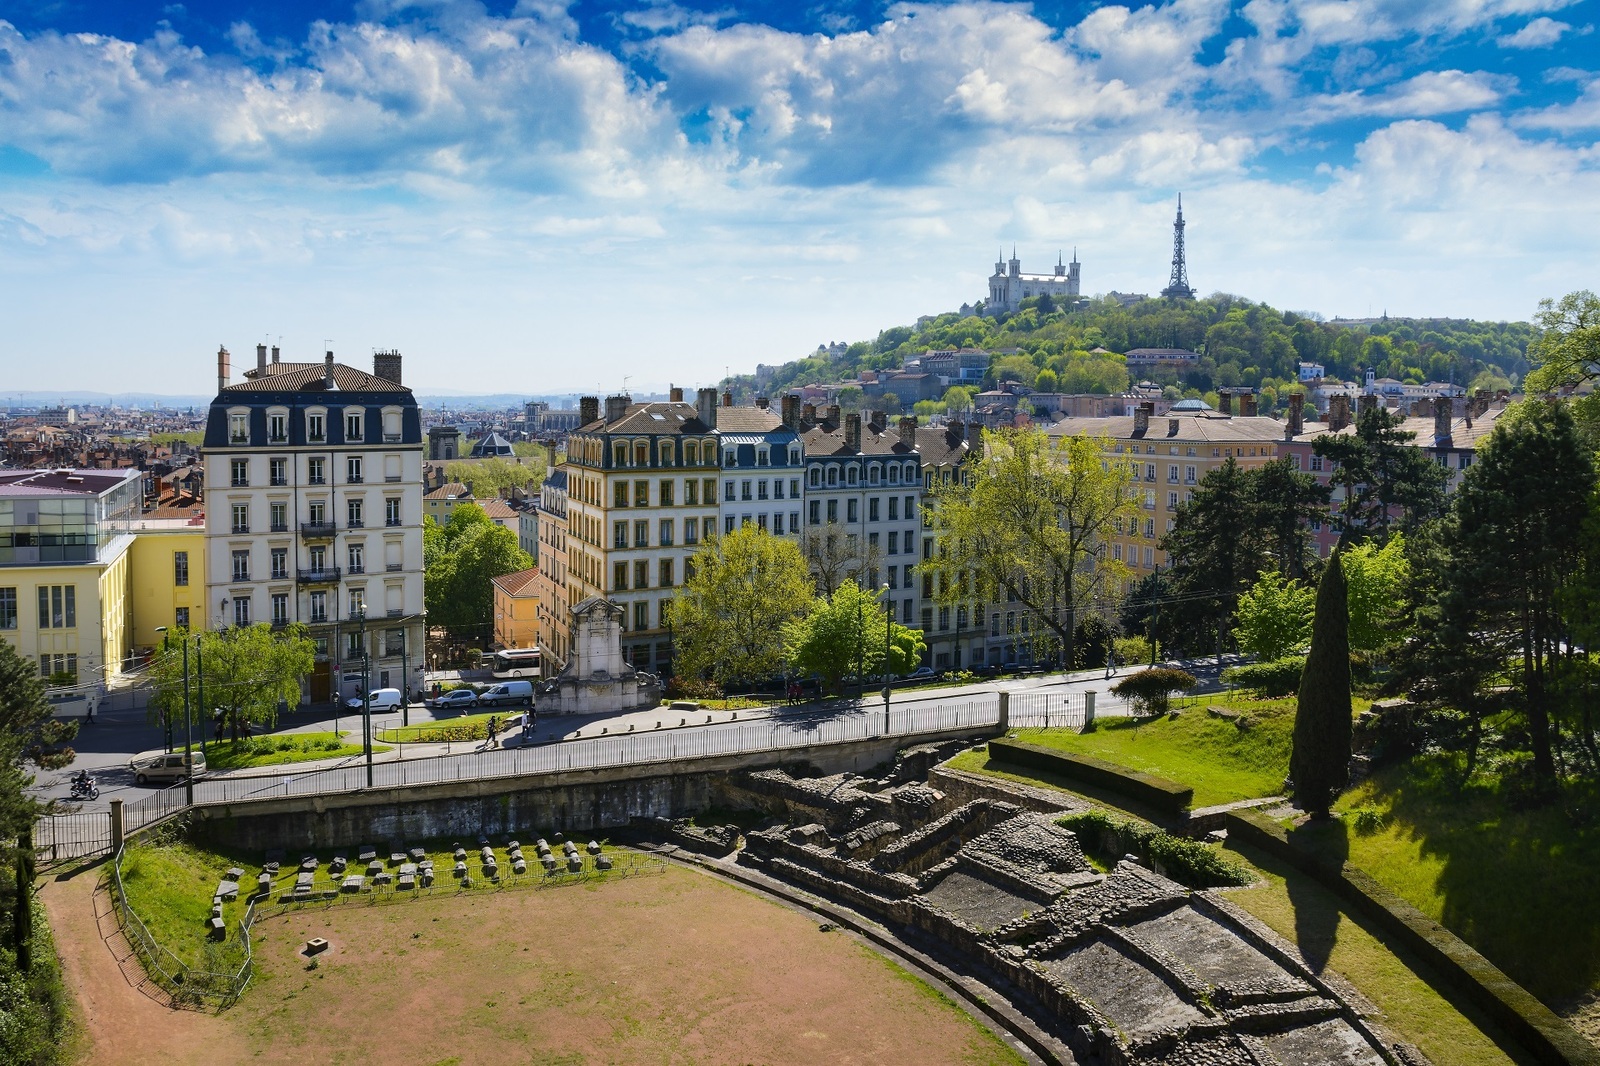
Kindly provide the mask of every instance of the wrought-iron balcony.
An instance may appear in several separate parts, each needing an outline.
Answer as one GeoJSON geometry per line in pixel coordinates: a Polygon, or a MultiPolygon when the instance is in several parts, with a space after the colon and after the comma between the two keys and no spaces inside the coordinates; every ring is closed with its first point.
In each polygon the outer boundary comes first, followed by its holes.
{"type": "Polygon", "coordinates": [[[312,521],[300,523],[300,531],[302,536],[309,538],[332,538],[336,532],[336,524],[331,521],[323,521],[312,521]]]}
{"type": "Polygon", "coordinates": [[[301,569],[297,571],[298,581],[302,584],[314,584],[337,583],[342,575],[339,567],[323,567],[325,568],[301,569]]]}

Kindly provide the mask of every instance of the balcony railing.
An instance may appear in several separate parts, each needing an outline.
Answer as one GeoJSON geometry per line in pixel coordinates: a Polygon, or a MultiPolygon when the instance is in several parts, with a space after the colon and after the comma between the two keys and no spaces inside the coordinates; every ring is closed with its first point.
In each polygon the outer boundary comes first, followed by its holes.
{"type": "Polygon", "coordinates": [[[328,521],[312,521],[300,523],[300,531],[303,536],[310,537],[331,537],[335,535],[336,531],[335,523],[328,521]]]}
{"type": "Polygon", "coordinates": [[[401,518],[388,518],[385,523],[387,527],[398,527],[403,524],[401,518]]]}
{"type": "Polygon", "coordinates": [[[360,473],[350,475],[347,479],[347,483],[352,484],[364,484],[364,478],[360,473]]]}
{"type": "Polygon", "coordinates": [[[288,524],[285,522],[272,522],[269,527],[269,532],[274,533],[284,533],[288,532],[288,524]]]}
{"type": "Polygon", "coordinates": [[[402,475],[394,474],[392,475],[385,475],[385,483],[398,483],[402,481],[402,475]]]}
{"type": "Polygon", "coordinates": [[[383,439],[384,443],[400,443],[402,440],[402,435],[398,433],[386,433],[383,434],[383,439]]]}
{"type": "Polygon", "coordinates": [[[352,575],[364,574],[365,572],[364,564],[358,563],[352,563],[348,568],[348,573],[352,575]]]}
{"type": "Polygon", "coordinates": [[[347,522],[347,528],[352,529],[357,529],[364,528],[364,521],[359,518],[350,518],[347,522]]]}
{"type": "Polygon", "coordinates": [[[241,534],[248,534],[250,531],[250,526],[246,523],[242,524],[236,523],[231,526],[231,532],[236,535],[241,534]]]}
{"type": "Polygon", "coordinates": [[[387,618],[398,618],[404,616],[404,610],[397,608],[395,609],[389,609],[387,612],[387,618]]]}
{"type": "Polygon", "coordinates": [[[318,569],[302,569],[297,571],[298,581],[305,584],[333,583],[340,580],[341,572],[339,567],[326,567],[318,569]]]}
{"type": "Polygon", "coordinates": [[[403,564],[399,563],[388,563],[386,566],[386,572],[397,572],[403,570],[403,564]]]}

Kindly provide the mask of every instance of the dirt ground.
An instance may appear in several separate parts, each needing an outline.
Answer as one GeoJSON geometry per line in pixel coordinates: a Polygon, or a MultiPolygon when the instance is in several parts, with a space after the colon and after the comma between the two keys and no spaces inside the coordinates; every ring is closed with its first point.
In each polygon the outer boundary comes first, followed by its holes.
{"type": "Polygon", "coordinates": [[[92,906],[106,907],[81,883],[53,884],[45,896],[88,1030],[83,1061],[105,1066],[161,1062],[362,1063],[402,1054],[406,1061],[439,1066],[492,1061],[629,1064],[702,1063],[728,1064],[911,1063],[923,1065],[1021,1062],[1014,1052],[952,1005],[844,932],[822,932],[816,919],[696,871],[671,866],[665,873],[560,888],[303,909],[257,923],[255,932],[256,980],[241,1002],[219,1017],[167,1008],[124,977],[126,946],[103,940],[92,906]],[[314,935],[331,941],[312,969],[298,951],[314,935]]]}

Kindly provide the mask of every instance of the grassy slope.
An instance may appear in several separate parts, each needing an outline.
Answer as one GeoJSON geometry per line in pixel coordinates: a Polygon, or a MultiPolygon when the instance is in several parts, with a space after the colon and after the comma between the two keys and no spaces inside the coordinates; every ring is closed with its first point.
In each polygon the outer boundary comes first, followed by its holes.
{"type": "MultiPolygon", "coordinates": [[[[1504,1066],[1515,1061],[1498,1048],[1475,1020],[1462,1013],[1412,969],[1416,964],[1395,954],[1312,879],[1250,850],[1229,847],[1230,856],[1244,862],[1263,879],[1253,887],[1223,890],[1227,897],[1300,947],[1312,962],[1321,957],[1329,968],[1345,976],[1357,989],[1384,1012],[1384,1023],[1401,1038],[1422,1048],[1437,1066],[1504,1066]]],[[[1064,787],[1061,781],[996,762],[991,768],[986,752],[968,751],[947,763],[953,768],[987,774],[1033,786],[1069,792],[1113,810],[1139,817],[1142,812],[1106,801],[1106,797],[1064,787]]]]}
{"type": "Polygon", "coordinates": [[[261,860],[247,861],[203,851],[184,843],[156,844],[141,842],[127,846],[122,870],[124,887],[130,904],[158,944],[191,967],[224,973],[236,969],[243,960],[242,946],[236,936],[237,925],[246,911],[245,897],[251,890],[261,860]],[[238,899],[224,905],[223,916],[230,934],[220,945],[208,940],[204,924],[209,917],[212,895],[222,874],[233,864],[246,870],[238,899]]]}
{"type": "Polygon", "coordinates": [[[1566,803],[1522,809],[1482,777],[1460,791],[1453,785],[1453,765],[1443,757],[1385,769],[1347,793],[1337,806],[1345,812],[1359,806],[1375,807],[1386,815],[1383,829],[1365,834],[1346,829],[1349,820],[1305,827],[1296,834],[1332,855],[1342,854],[1475,947],[1520,984],[1560,1013],[1569,1013],[1580,999],[1600,993],[1600,916],[1595,889],[1600,882],[1600,825],[1569,817],[1567,811],[1593,810],[1600,797],[1568,796],[1566,803]]]}
{"type": "Polygon", "coordinates": [[[526,707],[505,707],[487,711],[413,725],[378,730],[375,735],[377,739],[387,743],[435,742],[481,740],[486,739],[487,722],[494,717],[501,727],[501,735],[505,735],[503,725],[509,718],[526,712],[526,707]]]}
{"type": "Polygon", "coordinates": [[[1229,721],[1207,715],[1203,705],[1185,708],[1177,718],[1160,718],[1137,723],[1130,719],[1100,719],[1093,731],[1079,734],[1066,730],[1018,730],[1018,740],[1092,756],[1193,786],[1196,808],[1245,799],[1280,794],[1287,770],[1292,731],[1294,700],[1252,700],[1221,694],[1206,699],[1208,703],[1231,706],[1250,715],[1251,725],[1242,729],[1229,721]]]}

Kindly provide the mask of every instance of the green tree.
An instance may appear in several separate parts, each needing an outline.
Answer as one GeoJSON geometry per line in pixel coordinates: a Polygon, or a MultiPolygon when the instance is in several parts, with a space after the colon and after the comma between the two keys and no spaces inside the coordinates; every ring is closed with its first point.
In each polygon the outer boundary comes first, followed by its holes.
{"type": "MultiPolygon", "coordinates": [[[[69,764],[75,755],[66,745],[76,735],[76,723],[55,720],[45,696],[45,688],[34,664],[21,656],[9,642],[0,638],[0,871],[0,912],[10,916],[18,969],[26,974],[31,968],[32,894],[32,868],[31,829],[41,805],[25,792],[34,780],[28,764],[53,769],[69,764]]],[[[0,1021],[8,1006],[0,1004],[0,1021]]]]}
{"type": "Polygon", "coordinates": [[[1248,472],[1252,514],[1262,533],[1264,550],[1272,557],[1279,572],[1291,578],[1306,578],[1310,549],[1309,522],[1325,516],[1329,493],[1328,487],[1318,483],[1314,476],[1297,470],[1286,456],[1267,463],[1248,472]]]}
{"type": "Polygon", "coordinates": [[[922,657],[925,645],[922,634],[890,620],[881,601],[851,580],[846,580],[829,596],[816,600],[808,614],[790,623],[785,632],[785,643],[791,664],[798,673],[820,675],[830,691],[839,692],[842,679],[849,674],[864,678],[883,671],[888,651],[887,672],[904,673],[914,669],[922,657]]]}
{"type": "Polygon", "coordinates": [[[1359,415],[1353,435],[1321,435],[1313,441],[1314,453],[1336,464],[1330,481],[1343,491],[1341,543],[1354,543],[1367,538],[1387,539],[1394,526],[1396,510],[1400,512],[1400,529],[1411,530],[1442,513],[1449,473],[1413,444],[1416,434],[1400,428],[1404,417],[1375,406],[1359,415]]]}
{"type": "Polygon", "coordinates": [[[1271,662],[1302,650],[1310,640],[1316,592],[1295,579],[1286,579],[1276,571],[1268,570],[1260,573],[1255,583],[1241,595],[1236,612],[1235,636],[1241,649],[1264,662],[1271,662]]]}
{"type": "Polygon", "coordinates": [[[542,449],[528,457],[512,460],[499,456],[458,461],[446,465],[446,476],[449,480],[471,485],[473,495],[478,498],[506,497],[514,488],[528,490],[542,482],[546,474],[545,454],[542,449]]]}
{"type": "Polygon", "coordinates": [[[1048,368],[1040,371],[1035,381],[1035,389],[1040,392],[1051,393],[1059,391],[1059,378],[1055,371],[1048,368]]]}
{"type": "Polygon", "coordinates": [[[1172,529],[1160,543],[1168,558],[1174,603],[1160,610],[1164,622],[1192,640],[1201,631],[1214,634],[1216,652],[1221,655],[1240,597],[1269,562],[1264,546],[1264,533],[1254,516],[1254,483],[1249,473],[1230,458],[1202,478],[1191,500],[1179,509],[1172,529]]]}
{"type": "Polygon", "coordinates": [[[824,595],[832,595],[845,580],[858,580],[866,572],[880,568],[882,556],[880,547],[852,532],[847,525],[837,522],[829,522],[819,526],[809,526],[803,535],[799,547],[818,591],[824,595]]]}
{"type": "Polygon", "coordinates": [[[516,531],[496,525],[476,504],[460,504],[453,511],[449,520],[441,526],[429,521],[424,524],[424,590],[430,625],[443,626],[459,639],[475,638],[486,642],[492,634],[493,577],[533,567],[533,559],[518,546],[516,531]]]}
{"type": "Polygon", "coordinates": [[[265,622],[192,636],[184,630],[172,634],[168,646],[153,659],[148,678],[152,690],[151,701],[177,722],[182,722],[184,681],[182,640],[193,640],[189,654],[191,713],[199,737],[214,710],[220,709],[231,739],[238,741],[243,726],[274,728],[279,705],[295,706],[301,701],[301,681],[315,669],[315,645],[304,626],[296,624],[276,633],[265,622]],[[204,676],[205,707],[200,706],[198,678],[204,676]]]}
{"type": "Polygon", "coordinates": [[[724,684],[736,679],[763,679],[780,673],[784,662],[782,635],[790,624],[809,613],[815,596],[805,559],[794,542],[776,536],[752,524],[705,542],[686,567],[685,580],[668,608],[673,629],[675,670],[688,677],[711,677],[724,684]]]}
{"type": "Polygon", "coordinates": [[[902,412],[904,406],[900,397],[895,392],[884,392],[879,400],[879,408],[892,417],[902,412]]]}
{"type": "Polygon", "coordinates": [[[1074,661],[1074,633],[1083,616],[1125,582],[1127,565],[1109,558],[1104,546],[1116,528],[1139,518],[1132,490],[1133,472],[1127,463],[1106,460],[1111,444],[1103,437],[1065,437],[1055,442],[1040,429],[1030,427],[985,434],[983,455],[969,465],[969,476],[937,485],[929,517],[935,545],[932,558],[919,569],[936,577],[941,603],[965,599],[969,582],[973,600],[1018,603],[1052,639],[1068,664],[1074,661]]]}
{"type": "Polygon", "coordinates": [[[1314,817],[1326,817],[1334,800],[1347,783],[1351,746],[1351,682],[1348,636],[1348,597],[1340,556],[1336,552],[1325,568],[1317,592],[1311,647],[1299,688],[1290,762],[1290,774],[1295,802],[1314,817]]]}
{"type": "Polygon", "coordinates": [[[1528,357],[1539,365],[1527,375],[1524,385],[1530,394],[1552,391],[1600,377],[1600,297],[1590,290],[1580,290],[1563,297],[1559,302],[1547,299],[1541,301],[1535,321],[1542,333],[1528,346],[1528,357]]]}
{"type": "MultiPolygon", "coordinates": [[[[1554,785],[1556,772],[1550,714],[1553,676],[1563,667],[1562,649],[1566,627],[1558,609],[1557,594],[1581,568],[1584,548],[1583,529],[1596,479],[1592,455],[1583,446],[1565,403],[1529,400],[1501,417],[1477,451],[1477,460],[1467,471],[1441,533],[1441,552],[1429,619],[1434,630],[1494,651],[1515,680],[1521,708],[1526,719],[1535,775],[1547,788],[1554,785]]],[[[1449,666],[1451,648],[1419,625],[1417,637],[1426,647],[1440,650],[1439,666],[1449,666]]]]}
{"type": "Polygon", "coordinates": [[[1343,570],[1349,593],[1349,639],[1352,649],[1372,654],[1402,638],[1401,609],[1411,574],[1404,534],[1396,533],[1384,545],[1368,542],[1342,553],[1343,570]]]}

